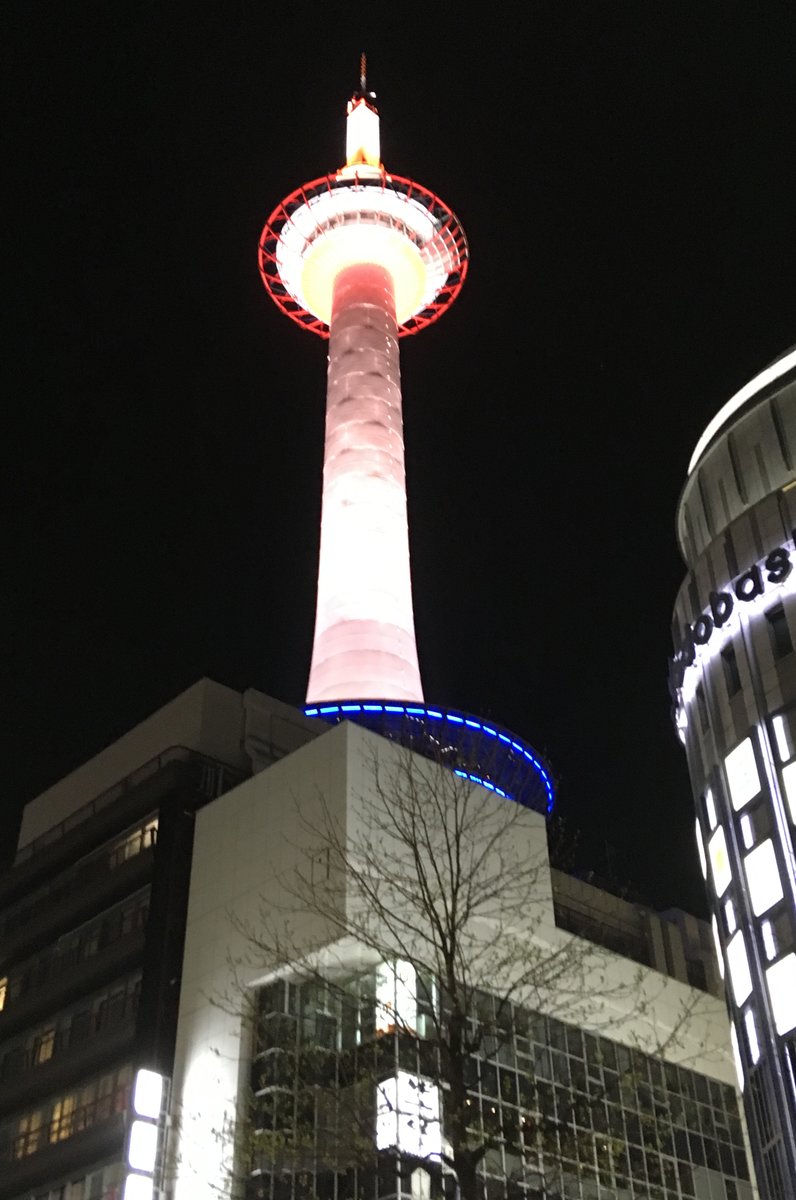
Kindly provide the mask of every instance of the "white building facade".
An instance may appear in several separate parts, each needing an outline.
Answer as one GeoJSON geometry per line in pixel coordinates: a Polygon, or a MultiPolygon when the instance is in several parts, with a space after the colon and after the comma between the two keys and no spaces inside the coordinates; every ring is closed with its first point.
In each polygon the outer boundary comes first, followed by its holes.
{"type": "MultiPolygon", "coordinates": [[[[390,771],[403,769],[409,752],[367,730],[343,722],[203,809],[197,818],[175,1065],[170,1183],[175,1200],[206,1200],[222,1196],[351,1198],[455,1194],[455,1179],[439,1157],[446,1150],[445,1092],[423,1073],[424,1033],[433,1017],[433,982],[421,987],[415,964],[430,961],[421,936],[403,962],[392,922],[379,931],[364,909],[358,881],[328,865],[329,828],[355,861],[364,842],[371,846],[379,807],[390,799],[390,771]],[[308,1081],[294,1078],[305,1049],[347,1064],[378,1046],[379,1070],[367,1079],[371,1108],[358,1108],[356,1131],[328,1139],[329,1114],[322,1121],[318,1099],[300,1131],[294,1122],[308,1081]],[[336,920],[323,897],[330,894],[344,915],[336,920]]],[[[509,928],[494,907],[474,915],[467,958],[478,963],[479,1005],[512,994],[503,1014],[506,1035],[472,1056],[472,1106],[491,1141],[480,1171],[485,1196],[597,1197],[752,1197],[726,1019],[722,1001],[557,927],[544,817],[415,756],[415,769],[439,801],[434,773],[448,775],[477,799],[485,838],[512,813],[494,847],[499,869],[514,877],[512,863],[537,863],[523,921],[509,928]],[[539,971],[522,974],[532,960],[539,971]]],[[[381,849],[389,882],[401,850],[391,843],[386,821],[381,849]]]]}

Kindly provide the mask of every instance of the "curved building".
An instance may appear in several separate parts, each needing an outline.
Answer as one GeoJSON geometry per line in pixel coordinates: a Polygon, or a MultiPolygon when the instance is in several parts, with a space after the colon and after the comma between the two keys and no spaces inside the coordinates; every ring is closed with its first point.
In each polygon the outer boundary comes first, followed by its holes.
{"type": "Polygon", "coordinates": [[[758,374],[723,407],[704,432],[694,452],[678,507],[677,536],[688,570],[675,604],[670,682],[676,724],[686,751],[697,811],[696,836],[711,903],[717,950],[723,972],[757,1173],[762,1194],[771,1200],[792,1197],[796,1170],[796,768],[796,374],[795,347],[758,374]]]}

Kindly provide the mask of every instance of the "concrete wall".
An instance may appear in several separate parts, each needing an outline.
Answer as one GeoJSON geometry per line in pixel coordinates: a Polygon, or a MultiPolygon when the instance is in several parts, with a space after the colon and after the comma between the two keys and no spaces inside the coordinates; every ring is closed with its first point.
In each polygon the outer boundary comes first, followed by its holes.
{"type": "MultiPolygon", "coordinates": [[[[330,727],[323,735],[201,810],[197,817],[183,969],[175,1066],[174,1094],[176,1196],[182,1200],[202,1200],[228,1194],[235,1147],[235,1115],[244,1101],[250,1057],[250,1036],[246,1018],[247,982],[263,974],[272,964],[267,954],[258,950],[240,928],[245,925],[267,937],[285,926],[286,913],[296,908],[288,893],[295,870],[313,870],[313,849],[319,840],[311,828],[329,818],[345,831],[350,725],[330,727]]],[[[330,942],[336,935],[316,915],[292,913],[290,941],[302,947],[330,942]]]]}

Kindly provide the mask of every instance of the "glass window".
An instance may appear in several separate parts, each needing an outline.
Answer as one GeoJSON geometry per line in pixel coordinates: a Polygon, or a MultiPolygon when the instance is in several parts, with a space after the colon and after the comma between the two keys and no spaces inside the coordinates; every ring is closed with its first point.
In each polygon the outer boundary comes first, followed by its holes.
{"type": "Polygon", "coordinates": [[[709,729],[709,718],[705,694],[703,685],[701,683],[697,685],[695,692],[699,712],[700,724],[702,731],[705,732],[709,729]]]}
{"type": "Polygon", "coordinates": [[[728,943],[726,954],[733,993],[737,1005],[742,1005],[752,992],[752,983],[748,958],[743,931],[739,930],[728,943]]]}
{"type": "Polygon", "coordinates": [[[792,824],[796,825],[796,760],[782,769],[782,779],[787,800],[790,812],[790,819],[792,824]]]}
{"type": "Polygon", "coordinates": [[[770,642],[774,658],[779,659],[792,652],[793,646],[787,620],[782,603],[779,603],[766,611],[765,615],[768,628],[770,642]]]}
{"type": "Polygon", "coordinates": [[[52,1143],[69,1138],[72,1134],[73,1130],[72,1126],[77,1104],[76,1096],[73,1094],[56,1101],[53,1108],[52,1118],[50,1124],[50,1142],[52,1143]]]}
{"type": "Polygon", "coordinates": [[[38,1034],[34,1040],[32,1059],[35,1064],[41,1064],[49,1060],[53,1055],[55,1040],[55,1029],[52,1027],[38,1034]]]}
{"type": "Polygon", "coordinates": [[[793,756],[793,746],[789,721],[784,714],[780,713],[773,717],[772,722],[772,726],[779,755],[780,761],[784,763],[789,761],[793,756]]]}
{"type": "Polygon", "coordinates": [[[90,1010],[86,1009],[74,1014],[69,1029],[69,1045],[75,1045],[86,1040],[91,1031],[91,1019],[92,1015],[90,1010]]]}
{"type": "Polygon", "coordinates": [[[730,698],[741,691],[741,681],[736,652],[733,643],[728,643],[721,651],[722,666],[727,693],[730,698]]]}
{"type": "Polygon", "coordinates": [[[13,1147],[14,1158],[21,1158],[36,1152],[39,1147],[41,1135],[42,1115],[40,1111],[36,1111],[20,1118],[17,1128],[17,1135],[14,1140],[13,1147]]]}
{"type": "Polygon", "coordinates": [[[158,817],[149,820],[126,835],[112,846],[109,853],[109,863],[112,868],[117,866],[156,844],[158,825],[158,817]]]}
{"type": "Polygon", "coordinates": [[[733,934],[737,927],[737,920],[733,903],[730,898],[725,902],[724,909],[725,920],[728,933],[733,934]]]}
{"type": "Polygon", "coordinates": [[[708,824],[711,831],[715,829],[717,824],[717,814],[712,790],[708,789],[705,794],[704,800],[706,813],[708,820],[708,824]]]}
{"type": "Polygon", "coordinates": [[[773,960],[776,956],[777,952],[776,942],[772,925],[769,920],[761,922],[761,931],[764,948],[766,956],[769,961],[773,960]]]}
{"type": "Polygon", "coordinates": [[[744,814],[741,819],[740,825],[743,843],[746,849],[750,849],[754,842],[754,832],[751,819],[748,814],[744,814]]]}
{"type": "Polygon", "coordinates": [[[756,1064],[759,1060],[760,1056],[760,1051],[754,1014],[749,1008],[744,1015],[744,1021],[746,1032],[750,1055],[752,1062],[756,1064]]]}

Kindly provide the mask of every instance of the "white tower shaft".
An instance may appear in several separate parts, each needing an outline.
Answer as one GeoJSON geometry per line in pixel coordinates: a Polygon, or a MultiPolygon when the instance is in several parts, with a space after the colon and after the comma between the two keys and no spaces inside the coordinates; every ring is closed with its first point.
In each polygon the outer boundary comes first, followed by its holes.
{"type": "Polygon", "coordinates": [[[330,331],[320,556],[315,633],[307,703],[356,699],[391,699],[423,702],[417,655],[411,591],[398,340],[392,275],[384,266],[366,261],[342,268],[334,282],[330,331]]]}

